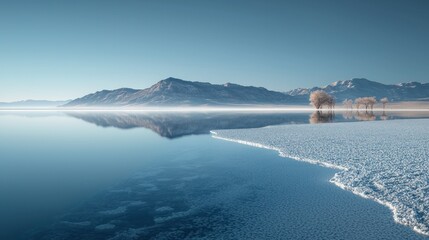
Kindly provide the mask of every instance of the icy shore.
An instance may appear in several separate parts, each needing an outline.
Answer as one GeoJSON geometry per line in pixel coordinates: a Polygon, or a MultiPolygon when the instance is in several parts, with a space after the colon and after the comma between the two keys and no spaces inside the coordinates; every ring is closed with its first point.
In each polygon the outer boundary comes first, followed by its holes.
{"type": "Polygon", "coordinates": [[[213,138],[221,139],[278,151],[281,156],[341,170],[329,181],[342,188],[363,197],[372,199],[390,208],[393,213],[394,220],[399,223],[410,227],[420,234],[429,235],[429,119],[417,119],[415,120],[403,120],[368,122],[342,123],[308,125],[310,124],[276,126],[254,129],[226,130],[212,131],[213,138]]]}

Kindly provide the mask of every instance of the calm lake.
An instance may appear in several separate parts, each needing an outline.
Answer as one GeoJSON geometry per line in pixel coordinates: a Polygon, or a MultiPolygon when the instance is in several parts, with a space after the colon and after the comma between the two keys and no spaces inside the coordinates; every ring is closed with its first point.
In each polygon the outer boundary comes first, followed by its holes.
{"type": "Polygon", "coordinates": [[[257,239],[428,239],[408,228],[394,223],[389,210],[383,206],[340,189],[328,182],[336,171],[280,157],[275,152],[211,138],[210,129],[256,128],[281,124],[300,124],[351,121],[383,120],[412,117],[428,117],[423,114],[388,113],[362,114],[339,113],[334,115],[307,113],[170,113],[106,112],[0,111],[0,239],[257,239]]]}

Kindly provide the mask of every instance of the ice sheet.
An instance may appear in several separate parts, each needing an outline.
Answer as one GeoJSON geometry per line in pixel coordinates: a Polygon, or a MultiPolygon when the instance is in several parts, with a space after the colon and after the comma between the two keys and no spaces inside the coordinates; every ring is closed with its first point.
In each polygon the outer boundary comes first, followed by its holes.
{"type": "Polygon", "coordinates": [[[392,210],[395,221],[408,226],[422,234],[429,235],[429,119],[415,119],[413,120],[402,120],[367,122],[320,124],[312,125],[308,124],[275,126],[256,129],[222,130],[212,131],[213,137],[221,139],[278,151],[282,156],[319,165],[340,169],[331,180],[336,185],[363,197],[372,199],[388,207],[392,210]]]}

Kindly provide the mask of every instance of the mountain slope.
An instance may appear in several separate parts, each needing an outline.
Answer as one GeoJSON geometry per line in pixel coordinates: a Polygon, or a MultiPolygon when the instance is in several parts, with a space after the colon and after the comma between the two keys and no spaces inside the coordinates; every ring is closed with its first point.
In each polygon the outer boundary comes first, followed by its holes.
{"type": "Polygon", "coordinates": [[[155,84],[149,88],[141,90],[129,89],[105,90],[90,94],[72,101],[64,106],[103,106],[156,105],[168,106],[187,105],[216,105],[239,104],[285,104],[293,98],[283,93],[268,90],[261,87],[243,86],[229,83],[222,85],[213,84],[201,82],[192,82],[174,78],[168,78],[155,84]]]}
{"type": "Polygon", "coordinates": [[[120,88],[122,89],[110,90],[104,90],[100,91],[90,94],[84,96],[84,97],[73,100],[63,106],[97,106],[120,105],[127,105],[129,100],[132,95],[139,91],[139,90],[127,88],[120,88]]]}

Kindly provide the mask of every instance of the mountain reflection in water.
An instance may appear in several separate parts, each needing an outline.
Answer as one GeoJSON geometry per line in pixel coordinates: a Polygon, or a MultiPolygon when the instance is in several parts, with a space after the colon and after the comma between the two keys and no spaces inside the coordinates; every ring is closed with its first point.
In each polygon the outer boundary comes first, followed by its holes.
{"type": "Polygon", "coordinates": [[[385,120],[403,118],[424,118],[429,117],[429,112],[391,112],[341,111],[337,112],[327,111],[316,111],[312,113],[306,112],[223,112],[213,113],[191,112],[187,113],[173,112],[164,113],[126,112],[67,112],[66,115],[103,127],[113,127],[121,129],[142,128],[146,128],[152,130],[161,136],[172,139],[188,135],[205,134],[209,134],[211,130],[222,129],[258,128],[272,125],[287,124],[308,124],[354,121],[364,121],[385,120]]]}
{"type": "Polygon", "coordinates": [[[86,111],[49,112],[41,111],[21,111],[17,112],[11,111],[0,111],[0,115],[15,115],[25,117],[31,117],[66,116],[76,118],[101,127],[112,127],[120,129],[145,128],[150,129],[159,135],[167,138],[172,139],[188,135],[209,134],[211,130],[226,129],[257,128],[273,125],[288,124],[308,124],[362,121],[387,120],[410,118],[429,118],[429,111],[421,111],[417,112],[407,111],[384,112],[380,111],[369,112],[363,111],[325,111],[303,112],[195,112],[132,112],[96,111],[92,112],[86,111]]]}
{"type": "Polygon", "coordinates": [[[308,119],[308,113],[128,113],[120,112],[116,113],[108,112],[72,112],[66,114],[68,115],[102,127],[113,127],[122,129],[141,128],[139,127],[147,128],[152,130],[161,136],[169,138],[175,138],[187,135],[198,134],[208,134],[211,130],[220,129],[258,128],[273,125],[292,123],[306,123],[308,119]]]}

